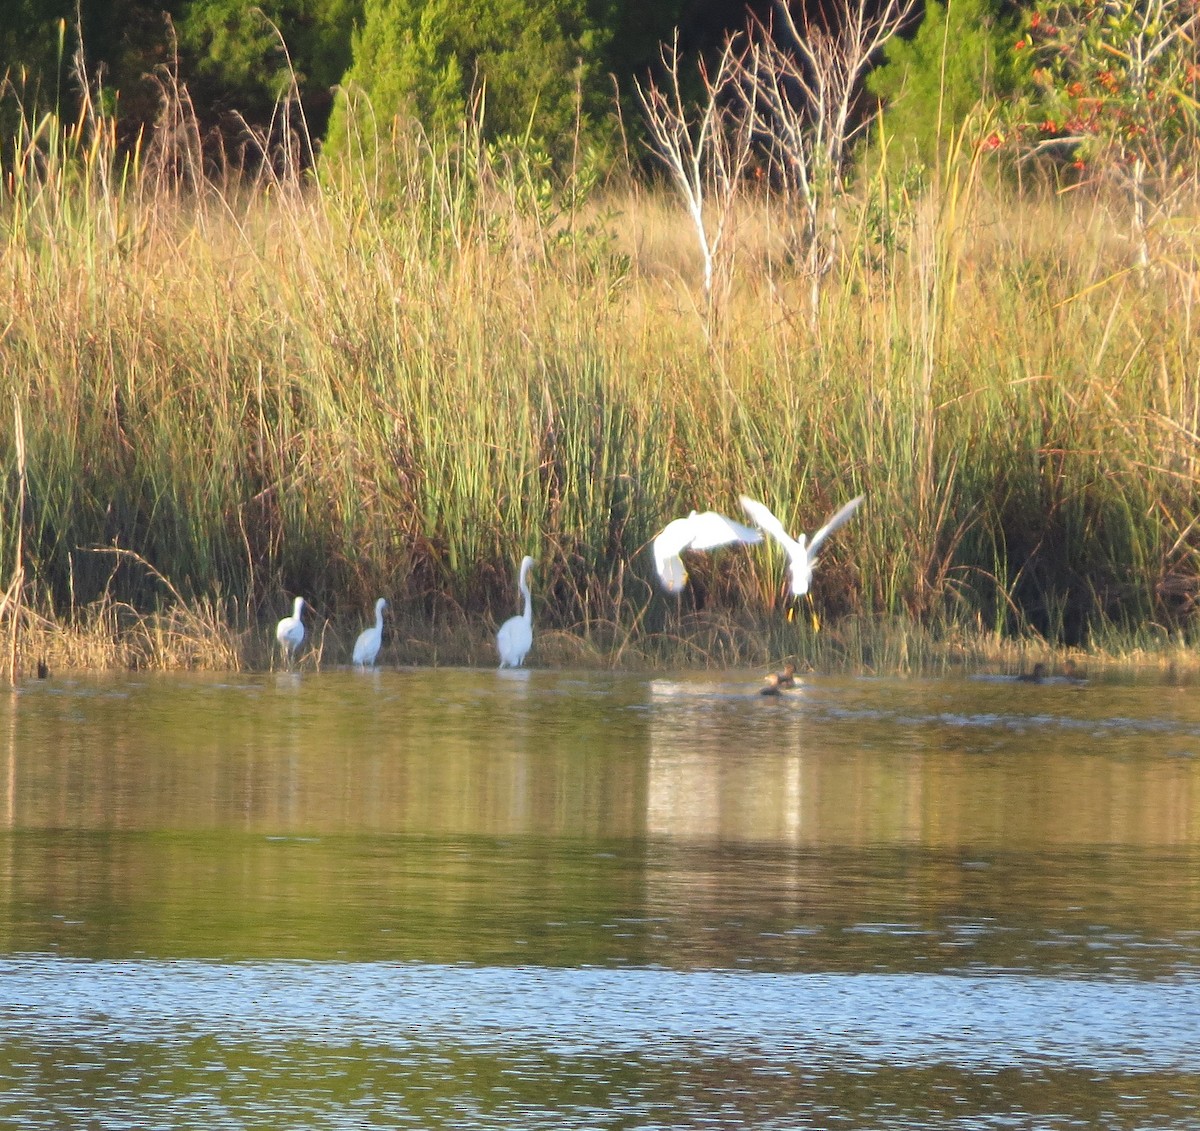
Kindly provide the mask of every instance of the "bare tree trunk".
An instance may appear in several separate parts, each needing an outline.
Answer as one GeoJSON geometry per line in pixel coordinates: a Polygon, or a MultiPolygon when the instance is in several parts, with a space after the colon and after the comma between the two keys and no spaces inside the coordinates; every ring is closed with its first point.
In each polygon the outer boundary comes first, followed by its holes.
{"type": "Polygon", "coordinates": [[[816,23],[804,12],[799,24],[786,0],[777,0],[777,20],[770,25],[755,19],[750,28],[750,50],[737,61],[737,80],[757,135],[767,140],[773,164],[800,211],[804,261],[811,278],[812,315],[816,317],[822,280],[836,260],[838,233],[838,200],[844,192],[851,144],[866,122],[855,117],[863,78],[881,47],[905,25],[916,5],[916,0],[886,0],[878,5],[866,0],[840,0],[828,24],[816,23]]]}
{"type": "Polygon", "coordinates": [[[722,248],[740,185],[750,160],[752,139],[750,115],[740,112],[740,104],[727,98],[741,63],[733,39],[728,40],[713,72],[700,65],[704,96],[700,104],[693,108],[686,103],[680,87],[680,56],[677,36],[671,45],[663,45],[661,55],[665,73],[664,83],[635,83],[656,156],[662,161],[687,208],[703,260],[705,304],[710,316],[713,310],[715,285],[722,268],[722,248]]]}

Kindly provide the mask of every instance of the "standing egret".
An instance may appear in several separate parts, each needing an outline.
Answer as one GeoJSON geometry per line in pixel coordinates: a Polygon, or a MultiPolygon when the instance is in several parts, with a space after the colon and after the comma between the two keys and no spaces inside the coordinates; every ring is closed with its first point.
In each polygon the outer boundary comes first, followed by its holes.
{"type": "Polygon", "coordinates": [[[383,626],[383,610],[387,605],[387,600],[381,597],[375,602],[375,624],[361,632],[355,643],[352,656],[353,664],[362,667],[373,666],[381,646],[383,626]]]}
{"type": "Polygon", "coordinates": [[[531,593],[527,581],[529,570],[534,566],[534,559],[527,555],[521,561],[518,577],[518,588],[525,600],[522,614],[511,617],[501,626],[497,634],[497,645],[501,668],[521,666],[532,645],[533,638],[531,593]]]}
{"type": "Polygon", "coordinates": [[[791,589],[793,596],[803,596],[809,592],[813,571],[818,562],[816,552],[825,539],[848,521],[866,497],[859,495],[843,506],[809,539],[802,532],[796,540],[789,536],[776,516],[763,504],[743,495],[739,497],[743,508],[761,529],[772,536],[784,550],[790,559],[791,589]]]}
{"type": "Polygon", "coordinates": [[[693,510],[687,517],[673,520],[653,539],[653,553],[656,569],[663,588],[669,593],[680,593],[686,584],[688,575],[680,555],[685,550],[709,550],[733,543],[754,544],[761,542],[763,536],[760,532],[712,511],[699,513],[693,510]]]}
{"type": "Polygon", "coordinates": [[[295,597],[292,615],[281,619],[277,624],[276,637],[283,651],[285,660],[289,663],[304,639],[305,629],[301,619],[302,610],[306,602],[303,597],[295,597]]]}

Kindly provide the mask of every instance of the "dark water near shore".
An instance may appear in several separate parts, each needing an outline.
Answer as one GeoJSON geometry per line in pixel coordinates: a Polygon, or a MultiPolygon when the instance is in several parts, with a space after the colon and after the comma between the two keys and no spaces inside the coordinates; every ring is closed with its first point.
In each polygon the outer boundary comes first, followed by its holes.
{"type": "Polygon", "coordinates": [[[1200,1127],[1200,691],[1147,684],[816,678],[776,701],[758,695],[757,673],[650,676],[445,670],[67,680],[30,683],[0,702],[0,1126],[126,1128],[1200,1127]]]}

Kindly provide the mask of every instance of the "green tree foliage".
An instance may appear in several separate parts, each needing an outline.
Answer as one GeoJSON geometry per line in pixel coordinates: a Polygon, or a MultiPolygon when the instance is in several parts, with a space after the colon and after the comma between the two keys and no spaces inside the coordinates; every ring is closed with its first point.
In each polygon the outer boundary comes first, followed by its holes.
{"type": "Polygon", "coordinates": [[[235,110],[254,126],[269,120],[278,97],[289,89],[294,74],[311,129],[323,132],[335,87],[349,65],[351,33],[362,12],[362,0],[261,0],[253,5],[242,0],[86,0],[77,7],[75,0],[0,0],[8,16],[0,16],[0,78],[7,73],[29,113],[34,102],[43,110],[56,107],[67,120],[73,119],[79,84],[70,64],[81,37],[86,69],[93,85],[99,80],[115,103],[121,133],[131,137],[154,121],[159,109],[159,87],[151,78],[160,67],[178,65],[180,78],[188,85],[196,111],[205,127],[220,124],[228,111],[235,110]],[[60,26],[65,25],[66,31],[60,51],[60,26]]]}
{"type": "Polygon", "coordinates": [[[884,102],[883,125],[890,152],[906,163],[934,164],[941,146],[981,101],[1006,97],[1013,89],[1015,76],[1010,46],[1017,19],[1001,0],[928,0],[923,20],[911,38],[895,38],[885,46],[885,62],[868,77],[867,88],[884,102]]]}
{"type": "Polygon", "coordinates": [[[154,117],[158,103],[157,88],[146,76],[171,56],[169,21],[179,10],[179,0],[169,3],[150,3],[139,0],[0,0],[0,77],[9,79],[0,104],[0,134],[11,139],[18,116],[29,121],[46,112],[56,112],[64,121],[73,122],[78,115],[82,82],[74,61],[82,43],[82,63],[93,95],[102,90],[107,110],[117,110],[123,138],[131,139],[154,117]]]}
{"type": "Polygon", "coordinates": [[[280,97],[289,90],[294,76],[313,130],[323,130],[332,102],[332,92],[351,62],[351,31],[362,14],[362,0],[261,0],[254,5],[241,0],[190,0],[182,11],[179,29],[181,45],[192,62],[190,79],[196,101],[214,110],[232,107],[252,120],[262,120],[280,97]]]}
{"type": "Polygon", "coordinates": [[[1081,168],[1097,164],[1127,169],[1139,163],[1162,178],[1182,170],[1194,174],[1200,127],[1200,55],[1196,40],[1200,16],[1194,3],[1170,0],[1084,0],[1075,4],[1040,1],[1027,17],[1015,48],[1026,96],[1016,105],[1013,117],[1032,139],[1041,135],[1043,149],[1054,152],[1081,168]]]}
{"type": "MultiPolygon", "coordinates": [[[[585,132],[606,113],[609,94],[603,63],[611,38],[609,11],[580,0],[367,0],[362,27],[353,37],[353,62],[343,82],[348,94],[365,93],[381,131],[396,117],[415,119],[431,132],[456,131],[477,93],[484,92],[484,126],[487,136],[523,135],[532,129],[558,157],[570,151],[578,110],[585,132]]],[[[337,153],[346,143],[348,100],[338,99],[326,149],[337,153]]]]}
{"type": "Polygon", "coordinates": [[[66,48],[64,32],[65,24],[56,13],[56,6],[39,0],[4,0],[3,14],[0,18],[0,131],[3,141],[0,164],[10,158],[9,141],[17,132],[20,117],[55,104],[58,98],[59,62],[66,48]]]}
{"type": "Polygon", "coordinates": [[[63,5],[42,0],[3,0],[0,10],[0,75],[6,75],[19,80],[21,70],[40,73],[48,69],[52,73],[57,52],[58,24],[63,15],[60,11],[63,5]]]}
{"type": "Polygon", "coordinates": [[[1010,116],[1020,148],[1069,163],[1098,184],[1114,185],[1127,200],[1138,263],[1144,266],[1150,259],[1149,234],[1153,222],[1170,218],[1181,203],[1180,189],[1195,190],[1200,166],[1200,51],[1197,46],[1200,12],[1193,0],[1038,0],[1015,44],[1026,95],[1014,105],[1010,116]]]}

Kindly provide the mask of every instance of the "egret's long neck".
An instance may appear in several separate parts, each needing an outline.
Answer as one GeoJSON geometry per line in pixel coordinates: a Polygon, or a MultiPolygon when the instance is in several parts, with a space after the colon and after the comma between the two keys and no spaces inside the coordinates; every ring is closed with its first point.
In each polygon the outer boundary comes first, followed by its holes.
{"type": "Polygon", "coordinates": [[[383,625],[383,607],[377,604],[376,609],[375,628],[381,630],[383,625]]]}
{"type": "Polygon", "coordinates": [[[523,619],[527,622],[531,622],[532,618],[531,593],[527,580],[528,569],[522,569],[519,580],[519,587],[524,599],[523,619]]]}

